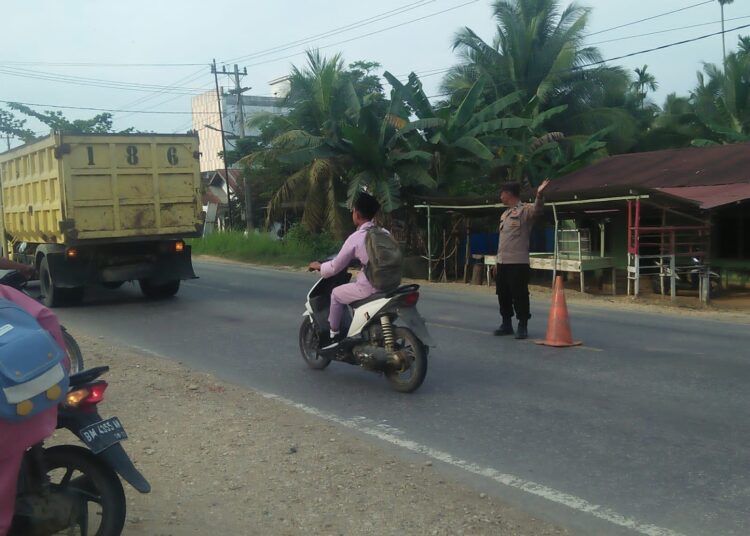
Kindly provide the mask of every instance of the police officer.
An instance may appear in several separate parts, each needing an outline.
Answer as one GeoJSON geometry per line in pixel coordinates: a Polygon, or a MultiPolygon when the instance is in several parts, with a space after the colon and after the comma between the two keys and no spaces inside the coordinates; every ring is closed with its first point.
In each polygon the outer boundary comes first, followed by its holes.
{"type": "Polygon", "coordinates": [[[512,320],[514,310],[519,323],[515,335],[516,339],[526,339],[528,335],[527,327],[530,312],[528,284],[530,272],[529,259],[529,242],[531,230],[535,222],[543,213],[543,192],[550,180],[546,179],[537,189],[535,204],[523,203],[520,199],[520,184],[516,182],[504,183],[501,187],[500,201],[508,208],[501,215],[499,227],[499,241],[496,271],[496,289],[502,322],[499,328],[494,331],[496,336],[513,335],[512,320]]]}

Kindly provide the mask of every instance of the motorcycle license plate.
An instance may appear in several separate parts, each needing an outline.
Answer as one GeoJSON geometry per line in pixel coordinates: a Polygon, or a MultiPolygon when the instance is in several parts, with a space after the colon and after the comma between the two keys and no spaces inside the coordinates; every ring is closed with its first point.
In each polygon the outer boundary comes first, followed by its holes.
{"type": "Polygon", "coordinates": [[[80,431],[80,435],[84,442],[94,454],[98,454],[109,447],[123,440],[127,439],[127,434],[118,417],[112,417],[93,424],[86,427],[80,431]]]}

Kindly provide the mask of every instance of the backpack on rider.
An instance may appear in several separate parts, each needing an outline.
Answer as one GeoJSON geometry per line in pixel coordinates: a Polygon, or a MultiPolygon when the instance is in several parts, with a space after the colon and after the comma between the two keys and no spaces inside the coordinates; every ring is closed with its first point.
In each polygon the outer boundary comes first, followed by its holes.
{"type": "Polygon", "coordinates": [[[367,230],[365,245],[369,260],[364,269],[368,281],[379,291],[388,291],[395,290],[401,284],[403,265],[403,256],[399,245],[392,235],[379,226],[373,226],[367,230]]]}
{"type": "Polygon", "coordinates": [[[36,319],[23,308],[6,299],[0,299],[0,419],[12,422],[21,422],[59,404],[67,394],[68,384],[68,373],[65,364],[66,354],[49,332],[42,327],[36,319]]]}

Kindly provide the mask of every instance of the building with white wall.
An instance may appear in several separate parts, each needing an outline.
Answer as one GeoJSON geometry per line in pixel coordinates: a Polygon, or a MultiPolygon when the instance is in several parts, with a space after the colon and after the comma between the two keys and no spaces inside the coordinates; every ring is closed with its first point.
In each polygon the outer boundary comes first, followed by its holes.
{"type": "MultiPolygon", "coordinates": [[[[226,150],[232,150],[234,140],[242,136],[250,137],[260,135],[259,129],[247,127],[248,120],[260,113],[285,114],[289,111],[283,104],[289,89],[289,77],[282,77],[268,82],[274,96],[263,96],[241,95],[239,103],[237,95],[229,94],[221,90],[221,107],[223,115],[223,128],[226,134],[226,150]]],[[[212,171],[224,168],[224,162],[219,155],[222,150],[221,124],[215,89],[192,98],[192,129],[198,132],[201,152],[200,167],[201,171],[212,171]]]]}

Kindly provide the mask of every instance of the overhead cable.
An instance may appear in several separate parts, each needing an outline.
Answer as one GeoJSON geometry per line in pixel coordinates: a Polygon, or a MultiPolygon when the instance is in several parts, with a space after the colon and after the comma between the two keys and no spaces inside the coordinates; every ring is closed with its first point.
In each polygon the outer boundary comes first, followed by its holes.
{"type": "Polygon", "coordinates": [[[307,44],[313,41],[329,37],[343,33],[416,9],[435,2],[437,0],[421,0],[404,6],[362,19],[349,24],[301,39],[276,46],[253,53],[222,61],[221,63],[228,63],[246,60],[269,55],[287,50],[297,46],[307,44]]]}
{"type": "MultiPolygon", "coordinates": [[[[340,41],[322,46],[318,47],[320,49],[328,48],[364,38],[381,33],[427,19],[449,12],[456,10],[479,1],[480,0],[470,0],[470,1],[436,12],[398,24],[340,41]]],[[[247,67],[250,67],[273,63],[298,56],[304,53],[304,50],[296,53],[289,55],[247,65],[247,67]]]]}

